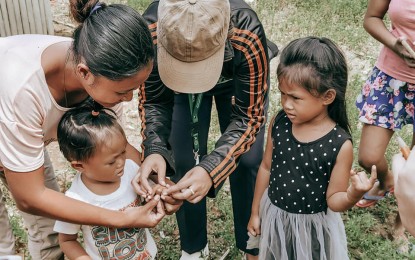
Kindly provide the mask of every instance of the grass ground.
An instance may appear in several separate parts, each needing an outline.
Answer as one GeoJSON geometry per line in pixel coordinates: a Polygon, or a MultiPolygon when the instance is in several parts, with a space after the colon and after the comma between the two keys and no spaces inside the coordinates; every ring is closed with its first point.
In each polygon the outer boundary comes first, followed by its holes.
{"type": "MultiPolygon", "coordinates": [[[[316,0],[312,1],[296,0],[254,0],[251,4],[257,12],[266,30],[268,37],[281,48],[293,39],[310,35],[329,37],[340,45],[348,59],[350,74],[347,95],[349,120],[352,126],[354,146],[356,156],[359,143],[361,125],[357,119],[357,110],[354,105],[355,98],[374,63],[381,45],[365,32],[362,26],[362,20],[367,4],[366,0],[316,0]]],[[[367,209],[354,208],[342,214],[346,228],[350,259],[415,259],[414,256],[396,253],[397,245],[391,241],[392,226],[397,212],[396,203],[394,197],[389,197],[379,202],[375,207],[367,209]]],[[[242,255],[234,246],[230,192],[226,184],[216,199],[208,199],[209,212],[208,217],[209,246],[211,253],[211,259],[220,259],[224,254],[226,259],[241,259],[242,255]]],[[[178,229],[174,217],[170,216],[165,218],[152,232],[158,243],[159,252],[158,259],[178,259],[180,254],[178,229]]],[[[275,74],[277,59],[272,62],[270,113],[275,113],[279,107],[279,96],[276,85],[275,74]]],[[[12,219],[18,239],[17,243],[22,250],[26,250],[26,236],[19,217],[16,213],[12,219]]],[[[151,0],[123,0],[128,4],[142,12],[151,0]]],[[[398,152],[396,143],[393,139],[387,151],[387,158],[398,152]]],[[[405,127],[400,135],[410,144],[411,127],[405,127]]],[[[213,127],[211,131],[212,137],[212,147],[218,134],[217,128],[213,127]]],[[[63,178],[63,186],[69,185],[65,178],[63,178]]],[[[11,200],[7,202],[13,207],[11,200]]]]}

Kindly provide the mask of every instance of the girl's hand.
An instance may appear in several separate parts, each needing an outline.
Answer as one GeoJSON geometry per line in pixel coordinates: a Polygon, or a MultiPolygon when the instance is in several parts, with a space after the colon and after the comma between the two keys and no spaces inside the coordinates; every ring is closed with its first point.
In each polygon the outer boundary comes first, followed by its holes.
{"type": "Polygon", "coordinates": [[[348,189],[347,192],[347,197],[348,197],[350,201],[357,201],[368,191],[373,187],[377,179],[377,172],[376,167],[374,164],[371,169],[371,175],[369,179],[364,171],[362,171],[357,173],[352,169],[350,172],[350,178],[351,184],[348,189]]]}
{"type": "Polygon", "coordinates": [[[404,60],[409,67],[414,68],[415,68],[415,58],[413,55],[414,51],[413,51],[411,46],[407,43],[407,41],[406,37],[399,37],[396,42],[392,49],[392,50],[404,60]],[[406,47],[405,45],[406,43],[406,47]]]}
{"type": "Polygon", "coordinates": [[[259,215],[251,214],[250,220],[249,220],[247,228],[248,232],[253,236],[256,237],[256,236],[261,234],[260,219],[259,215]]]}
{"type": "Polygon", "coordinates": [[[213,184],[212,180],[208,172],[203,168],[199,166],[195,166],[195,167],[188,171],[182,179],[176,184],[168,188],[162,195],[170,195],[174,198],[180,200],[186,200],[191,203],[196,203],[203,199],[206,195],[213,184]]]}

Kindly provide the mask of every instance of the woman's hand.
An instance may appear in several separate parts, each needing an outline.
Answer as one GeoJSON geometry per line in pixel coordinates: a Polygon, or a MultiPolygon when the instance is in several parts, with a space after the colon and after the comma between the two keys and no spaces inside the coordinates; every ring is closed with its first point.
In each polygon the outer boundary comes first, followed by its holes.
{"type": "Polygon", "coordinates": [[[125,213],[130,221],[127,223],[132,223],[129,225],[124,225],[126,226],[146,228],[151,228],[156,226],[166,214],[164,210],[163,204],[161,200],[160,201],[160,196],[156,195],[155,197],[142,206],[129,208],[125,210],[124,214],[125,213]]]}
{"type": "Polygon", "coordinates": [[[406,37],[399,37],[396,42],[392,49],[392,50],[404,60],[409,67],[414,68],[415,68],[415,57],[414,55],[415,53],[411,46],[411,45],[408,44],[406,37]]]}
{"type": "Polygon", "coordinates": [[[203,199],[206,195],[213,184],[212,180],[208,172],[203,168],[199,166],[196,166],[186,173],[184,177],[176,184],[166,189],[163,193],[163,195],[170,195],[174,198],[180,200],[186,200],[192,203],[196,203],[203,199]]]}
{"type": "Polygon", "coordinates": [[[151,173],[157,173],[158,179],[157,183],[163,186],[166,186],[165,180],[166,170],[166,164],[165,160],[161,155],[157,154],[152,154],[148,156],[142,163],[137,175],[135,177],[132,182],[132,184],[137,194],[145,198],[153,193],[152,187],[148,180],[151,173]]]}

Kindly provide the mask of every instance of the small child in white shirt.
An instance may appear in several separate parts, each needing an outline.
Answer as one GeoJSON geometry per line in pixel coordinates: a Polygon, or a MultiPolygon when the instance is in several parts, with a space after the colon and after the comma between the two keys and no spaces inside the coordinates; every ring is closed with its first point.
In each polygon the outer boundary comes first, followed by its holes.
{"type": "MultiPolygon", "coordinates": [[[[124,211],[129,208],[141,206],[142,200],[136,193],[131,183],[139,168],[136,162],[126,158],[126,151],[127,141],[124,131],[117,121],[115,115],[111,115],[111,110],[105,109],[96,109],[86,106],[69,110],[62,118],[58,127],[58,140],[61,150],[65,157],[78,172],[66,194],[68,197],[108,209],[124,211]]],[[[82,257],[82,259],[154,259],[157,252],[156,244],[147,228],[117,228],[102,226],[83,225],[57,221],[54,229],[59,233],[59,243],[66,256],[70,259],[82,257]],[[82,232],[84,247],[78,242],[78,234],[82,232]]],[[[163,203],[158,201],[158,212],[162,211],[163,203]]]]}

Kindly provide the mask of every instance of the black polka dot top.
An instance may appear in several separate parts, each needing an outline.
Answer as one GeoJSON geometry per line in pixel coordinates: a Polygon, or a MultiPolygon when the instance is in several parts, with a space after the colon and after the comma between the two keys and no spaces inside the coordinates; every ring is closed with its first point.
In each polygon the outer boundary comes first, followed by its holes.
{"type": "Polygon", "coordinates": [[[337,125],[326,135],[319,139],[308,143],[303,143],[296,140],[292,134],[292,126],[291,122],[282,110],[275,119],[272,131],[273,146],[272,159],[268,195],[272,203],[282,209],[290,213],[307,214],[312,214],[327,211],[326,193],[330,178],[331,172],[336,161],[336,158],[341,147],[346,140],[351,140],[351,136],[343,129],[337,125]]]}

